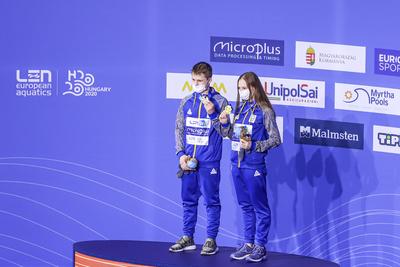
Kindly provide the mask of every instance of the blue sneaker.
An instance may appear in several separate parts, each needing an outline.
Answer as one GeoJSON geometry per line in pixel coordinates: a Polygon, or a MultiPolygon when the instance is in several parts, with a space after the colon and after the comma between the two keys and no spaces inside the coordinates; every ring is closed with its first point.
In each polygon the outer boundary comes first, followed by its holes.
{"type": "Polygon", "coordinates": [[[254,244],[246,243],[235,252],[231,254],[230,253],[230,258],[233,259],[238,260],[242,260],[244,259],[251,254],[254,248],[254,244]]]}
{"type": "Polygon", "coordinates": [[[246,257],[246,261],[253,262],[261,262],[261,261],[266,259],[267,257],[267,255],[265,247],[261,246],[260,246],[256,244],[252,252],[249,256],[246,257]]]}

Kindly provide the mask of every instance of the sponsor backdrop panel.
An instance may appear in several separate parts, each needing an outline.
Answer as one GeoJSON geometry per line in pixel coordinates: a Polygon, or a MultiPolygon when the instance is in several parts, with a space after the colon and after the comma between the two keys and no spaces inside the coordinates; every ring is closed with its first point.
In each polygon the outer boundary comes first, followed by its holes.
{"type": "MultiPolygon", "coordinates": [[[[231,1],[204,1],[200,4],[188,1],[48,1],[35,2],[20,0],[0,2],[0,114],[2,128],[0,135],[0,266],[19,264],[25,266],[71,266],[72,242],[97,239],[118,239],[175,241],[181,233],[180,180],[176,178],[177,164],[174,148],[174,122],[180,99],[191,92],[190,68],[199,60],[211,61],[215,74],[212,85],[233,104],[236,98],[236,79],[242,72],[251,71],[258,73],[275,109],[283,144],[268,154],[268,192],[273,216],[268,249],[329,259],[346,266],[397,266],[400,259],[399,219],[400,93],[400,40],[394,31],[400,6],[396,1],[383,1],[379,5],[362,1],[254,1],[246,3],[231,1]]],[[[241,241],[242,221],[230,175],[230,141],[224,140],[221,187],[222,215],[218,244],[235,246],[241,241]]],[[[200,205],[195,241],[204,242],[206,221],[204,207],[200,205]]]]}

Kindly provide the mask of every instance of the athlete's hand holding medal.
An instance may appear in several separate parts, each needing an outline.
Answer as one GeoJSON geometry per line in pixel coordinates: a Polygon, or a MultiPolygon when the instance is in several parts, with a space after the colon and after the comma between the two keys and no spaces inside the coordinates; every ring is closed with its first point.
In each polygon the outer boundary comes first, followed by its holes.
{"type": "Polygon", "coordinates": [[[211,114],[215,112],[215,108],[214,104],[210,100],[207,95],[202,95],[201,98],[202,104],[203,102],[204,107],[206,110],[207,114],[211,114]]]}
{"type": "Polygon", "coordinates": [[[249,150],[251,147],[252,142],[251,141],[251,134],[248,132],[247,127],[243,126],[242,128],[241,126],[240,137],[240,144],[241,148],[245,150],[249,150]]]}
{"type": "Polygon", "coordinates": [[[220,123],[223,124],[227,124],[229,120],[229,115],[230,115],[232,111],[232,107],[230,105],[226,105],[224,110],[220,113],[219,118],[220,123]]]}

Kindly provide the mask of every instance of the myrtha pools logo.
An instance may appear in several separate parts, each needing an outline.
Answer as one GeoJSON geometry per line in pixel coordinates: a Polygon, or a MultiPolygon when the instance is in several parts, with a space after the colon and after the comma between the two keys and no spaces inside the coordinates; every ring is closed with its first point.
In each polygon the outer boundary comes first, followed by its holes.
{"type": "Polygon", "coordinates": [[[68,95],[70,94],[76,96],[96,96],[100,93],[109,93],[112,89],[109,87],[97,87],[93,86],[95,81],[94,75],[89,73],[85,73],[80,70],[68,70],[68,79],[65,83],[68,87],[66,91],[62,95],[68,95]]]}
{"type": "Polygon", "coordinates": [[[52,96],[52,72],[49,70],[28,70],[25,72],[20,70],[16,70],[16,95],[25,97],[30,96],[52,96]]]}
{"type": "Polygon", "coordinates": [[[388,99],[393,99],[394,97],[394,93],[391,93],[387,91],[381,92],[375,89],[376,90],[371,90],[370,92],[365,89],[360,87],[353,90],[353,91],[349,90],[345,92],[344,99],[345,97],[344,102],[348,103],[352,103],[357,101],[361,95],[365,95],[368,100],[368,103],[371,104],[388,106],[388,99]]]}
{"type": "Polygon", "coordinates": [[[385,114],[400,115],[400,93],[398,89],[377,87],[373,86],[358,85],[339,83],[335,83],[335,108],[338,109],[359,111],[385,114]]]}

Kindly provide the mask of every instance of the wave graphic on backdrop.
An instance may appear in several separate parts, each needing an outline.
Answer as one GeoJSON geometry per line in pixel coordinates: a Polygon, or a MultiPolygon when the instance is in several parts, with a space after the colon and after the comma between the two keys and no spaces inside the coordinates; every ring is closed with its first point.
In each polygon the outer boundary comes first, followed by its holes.
{"type": "MultiPolygon", "coordinates": [[[[277,251],[293,253],[328,259],[339,263],[343,266],[365,266],[370,263],[379,266],[399,266],[400,238],[393,229],[400,228],[400,209],[389,208],[385,203],[399,203],[400,194],[390,193],[383,193],[356,197],[328,210],[325,215],[318,218],[311,224],[291,235],[269,240],[269,247],[277,251]],[[373,208],[360,208],[368,201],[376,204],[373,208]]],[[[97,187],[105,189],[112,193],[110,197],[126,197],[134,199],[142,204],[169,215],[180,223],[181,217],[165,206],[168,203],[180,208],[180,204],[151,189],[125,178],[83,164],[55,159],[32,157],[1,157],[0,168],[13,166],[24,171],[28,168],[45,171],[55,178],[60,174],[69,177],[79,178],[76,180],[68,180],[74,184],[81,182],[90,183],[97,187]],[[128,188],[124,186],[124,190],[117,188],[111,184],[112,180],[107,179],[107,184],[70,171],[69,166],[73,166],[93,171],[134,186],[163,200],[163,207],[145,200],[142,196],[125,192],[128,188]],[[52,162],[64,165],[62,169],[47,165],[52,162]],[[32,164],[26,160],[40,161],[40,164],[32,164]]],[[[72,190],[59,186],[29,181],[28,177],[10,178],[0,177],[0,184],[12,184],[16,186],[25,186],[48,189],[48,193],[56,191],[67,193],[71,196],[65,200],[85,199],[90,200],[92,206],[99,209],[99,205],[122,213],[149,226],[159,230],[175,238],[177,237],[162,220],[148,219],[125,208],[107,201],[76,191],[81,189],[72,190]]],[[[95,224],[89,225],[80,221],[72,215],[57,209],[57,203],[46,203],[24,196],[2,190],[0,197],[17,198],[36,205],[78,225],[83,230],[97,237],[106,238],[106,236],[98,230],[95,224]]],[[[38,227],[43,228],[51,234],[61,235],[66,243],[71,244],[75,239],[68,237],[68,233],[60,234],[50,222],[46,226],[11,210],[2,210],[0,214],[21,220],[38,227]]],[[[3,231],[0,238],[10,240],[11,238],[24,240],[25,244],[28,242],[34,244],[36,240],[25,240],[17,236],[3,231]]],[[[238,235],[233,231],[226,229],[221,232],[226,238],[237,239],[238,235]]],[[[71,251],[54,251],[53,256],[65,255],[62,260],[69,259],[71,251]]],[[[13,259],[8,259],[0,253],[0,260],[7,261],[13,259]]],[[[28,249],[27,251],[35,257],[40,257],[28,249]]],[[[19,248],[14,246],[17,250],[23,251],[23,247],[19,248]]],[[[51,259],[41,259],[51,263],[51,259]]],[[[53,259],[58,264],[60,259],[53,259]]],[[[5,246],[11,246],[6,241],[5,246]]],[[[52,181],[57,182],[57,178],[52,181]]]]}

